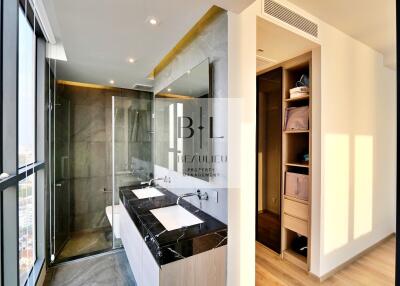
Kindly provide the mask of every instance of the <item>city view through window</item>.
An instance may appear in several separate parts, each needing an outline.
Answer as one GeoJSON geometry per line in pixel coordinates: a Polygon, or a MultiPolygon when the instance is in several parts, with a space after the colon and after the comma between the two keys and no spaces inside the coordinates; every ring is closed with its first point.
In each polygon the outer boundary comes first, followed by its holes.
{"type": "MultiPolygon", "coordinates": [[[[19,15],[19,47],[18,51],[19,55],[18,74],[18,165],[20,168],[35,162],[35,78],[36,38],[34,32],[23,11],[20,8],[19,15]]],[[[19,254],[20,284],[24,285],[27,278],[35,262],[36,257],[35,240],[35,173],[19,182],[18,195],[19,235],[19,254]]]]}

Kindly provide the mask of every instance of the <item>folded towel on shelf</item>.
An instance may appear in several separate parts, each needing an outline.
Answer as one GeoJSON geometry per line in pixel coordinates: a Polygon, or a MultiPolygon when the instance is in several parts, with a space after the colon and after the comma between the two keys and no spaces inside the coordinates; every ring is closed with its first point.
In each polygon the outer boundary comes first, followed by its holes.
{"type": "Polygon", "coordinates": [[[290,94],[299,93],[307,93],[309,92],[309,88],[306,86],[299,86],[301,87],[296,87],[289,90],[290,94]]]}
{"type": "Polygon", "coordinates": [[[308,96],[310,94],[307,92],[297,92],[295,93],[290,93],[290,99],[302,97],[308,96]]]}

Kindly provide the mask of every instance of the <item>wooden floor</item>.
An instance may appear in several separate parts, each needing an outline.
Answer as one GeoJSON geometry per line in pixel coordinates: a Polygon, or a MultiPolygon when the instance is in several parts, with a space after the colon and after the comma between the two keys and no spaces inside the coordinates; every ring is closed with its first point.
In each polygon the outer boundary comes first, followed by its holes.
{"type": "Polygon", "coordinates": [[[338,285],[355,286],[362,285],[375,286],[394,285],[395,267],[395,237],[393,236],[372,250],[362,257],[335,274],[328,279],[321,283],[304,271],[286,261],[283,261],[278,255],[261,244],[256,242],[256,285],[260,286],[263,285],[271,286],[278,285],[304,285],[308,286],[319,285],[338,285]]]}

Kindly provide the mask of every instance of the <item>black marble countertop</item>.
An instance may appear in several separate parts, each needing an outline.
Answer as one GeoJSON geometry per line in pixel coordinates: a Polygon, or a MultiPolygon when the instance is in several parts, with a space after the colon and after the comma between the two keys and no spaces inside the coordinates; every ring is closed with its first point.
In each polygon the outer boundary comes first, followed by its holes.
{"type": "Polygon", "coordinates": [[[165,195],[156,197],[142,199],[138,199],[132,191],[132,190],[144,187],[140,185],[121,187],[119,193],[120,200],[128,212],[132,220],[141,234],[149,249],[153,255],[159,266],[210,250],[227,244],[227,225],[216,219],[184,200],[180,200],[179,205],[183,207],[203,221],[203,223],[179,229],[168,231],[162,225],[149,210],[175,205],[178,197],[174,194],[163,188],[155,187],[165,195]]]}

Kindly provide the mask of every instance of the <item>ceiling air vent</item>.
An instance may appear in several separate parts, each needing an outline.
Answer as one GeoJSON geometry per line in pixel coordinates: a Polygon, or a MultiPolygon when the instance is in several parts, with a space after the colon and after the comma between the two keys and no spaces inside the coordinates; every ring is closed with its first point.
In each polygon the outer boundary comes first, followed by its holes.
{"type": "Polygon", "coordinates": [[[151,92],[153,91],[153,87],[150,85],[139,84],[135,84],[133,87],[134,90],[146,91],[151,92]]]}
{"type": "Polygon", "coordinates": [[[274,1],[270,0],[264,0],[264,12],[269,15],[282,21],[310,35],[318,39],[318,26],[317,24],[298,14],[278,3],[274,1]]]}

